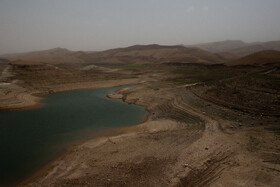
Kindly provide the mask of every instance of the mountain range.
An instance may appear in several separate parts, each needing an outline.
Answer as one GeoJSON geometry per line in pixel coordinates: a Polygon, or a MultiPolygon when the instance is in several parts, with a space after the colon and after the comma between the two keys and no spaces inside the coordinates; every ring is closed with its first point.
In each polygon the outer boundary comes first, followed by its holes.
{"type": "Polygon", "coordinates": [[[35,61],[49,63],[114,63],[119,64],[124,63],[128,64],[133,63],[172,63],[176,62],[185,63],[201,63],[208,64],[223,63],[227,57],[209,52],[202,49],[185,47],[180,45],[176,46],[163,46],[154,44],[152,45],[137,45],[129,47],[123,48],[112,49],[104,51],[98,52],[85,52],[81,51],[75,52],[68,50],[64,48],[56,48],[48,50],[14,54],[2,55],[2,57],[10,60],[14,60],[35,61]]]}
{"type": "Polygon", "coordinates": [[[155,64],[168,63],[192,63],[215,64],[220,64],[224,63],[229,64],[236,64],[240,65],[240,63],[249,64],[260,64],[271,63],[275,60],[278,64],[278,53],[280,50],[280,41],[247,43],[237,40],[228,40],[224,41],[184,46],[180,45],[170,46],[166,46],[154,44],[150,45],[136,45],[123,48],[119,48],[102,51],[73,51],[63,48],[57,48],[46,50],[12,54],[1,55],[0,58],[12,61],[19,61],[17,60],[25,61],[49,63],[53,64],[66,63],[75,63],[98,64],[102,63],[119,64],[140,64],[151,63],[155,64]],[[266,51],[268,52],[257,53],[262,51],[266,51]],[[262,63],[260,59],[263,59],[262,63]]]}
{"type": "Polygon", "coordinates": [[[249,43],[244,42],[240,40],[228,40],[224,41],[214,42],[208,43],[204,43],[192,45],[187,45],[187,47],[195,47],[206,50],[213,53],[218,53],[225,52],[230,53],[239,57],[242,57],[254,53],[265,50],[280,50],[280,41],[259,42],[249,43]]]}

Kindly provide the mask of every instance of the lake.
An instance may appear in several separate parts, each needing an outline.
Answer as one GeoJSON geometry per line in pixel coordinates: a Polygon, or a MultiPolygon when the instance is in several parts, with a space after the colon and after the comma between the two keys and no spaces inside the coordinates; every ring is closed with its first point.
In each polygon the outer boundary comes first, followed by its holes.
{"type": "Polygon", "coordinates": [[[132,125],[141,122],[147,113],[143,107],[137,106],[132,104],[128,104],[120,100],[113,100],[105,96],[115,90],[125,87],[108,88],[85,90],[80,90],[58,93],[42,96],[45,104],[39,108],[29,110],[15,111],[0,111],[0,186],[14,183],[25,178],[53,159],[62,154],[71,143],[87,139],[107,129],[132,125]]]}

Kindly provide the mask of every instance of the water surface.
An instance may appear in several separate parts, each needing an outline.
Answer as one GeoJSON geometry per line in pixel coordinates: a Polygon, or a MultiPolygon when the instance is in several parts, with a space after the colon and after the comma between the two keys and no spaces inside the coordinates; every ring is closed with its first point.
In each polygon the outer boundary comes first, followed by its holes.
{"type": "Polygon", "coordinates": [[[141,122],[146,113],[145,109],[142,107],[125,103],[120,100],[107,99],[106,95],[114,90],[123,87],[110,88],[86,90],[81,90],[59,93],[43,96],[45,105],[36,109],[20,111],[0,111],[0,185],[10,184],[24,178],[44,164],[63,152],[70,143],[88,138],[103,129],[108,129],[116,127],[132,125],[141,122]]]}

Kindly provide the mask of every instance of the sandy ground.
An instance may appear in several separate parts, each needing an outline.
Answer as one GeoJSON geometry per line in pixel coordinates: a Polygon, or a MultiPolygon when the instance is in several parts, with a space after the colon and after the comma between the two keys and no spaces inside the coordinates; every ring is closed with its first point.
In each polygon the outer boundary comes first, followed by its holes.
{"type": "Polygon", "coordinates": [[[201,82],[181,85],[176,85],[162,81],[156,81],[165,74],[159,73],[152,73],[138,78],[106,81],[99,81],[56,85],[52,87],[53,92],[76,89],[106,87],[139,83],[136,87],[126,88],[109,95],[112,98],[120,98],[126,102],[144,106],[149,113],[148,119],[143,123],[129,127],[116,129],[70,148],[68,152],[23,182],[18,186],[280,186],[280,140],[278,131],[274,129],[274,125],[279,125],[279,116],[256,116],[226,107],[201,96],[199,91],[207,88],[199,83],[201,82]],[[237,116],[237,120],[231,120],[220,117],[225,113],[230,116],[237,116]]]}

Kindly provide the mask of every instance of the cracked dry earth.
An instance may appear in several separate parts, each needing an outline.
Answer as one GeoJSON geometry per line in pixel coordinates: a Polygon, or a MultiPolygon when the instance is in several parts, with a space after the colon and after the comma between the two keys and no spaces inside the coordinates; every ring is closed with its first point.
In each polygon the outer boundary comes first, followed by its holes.
{"type": "MultiPolygon", "coordinates": [[[[215,114],[228,109],[205,100],[193,93],[192,89],[177,87],[167,84],[156,82],[143,84],[132,88],[117,91],[114,98],[121,98],[126,102],[145,106],[149,113],[149,119],[141,124],[130,127],[116,129],[101,136],[72,147],[70,151],[61,158],[55,161],[24,185],[31,186],[279,186],[280,174],[279,160],[274,158],[279,158],[279,135],[269,130],[264,131],[262,126],[246,126],[247,121],[228,121],[215,114]],[[268,146],[275,146],[269,152],[267,150],[268,146]]],[[[279,119],[265,118],[258,121],[273,120],[277,123],[279,119]]],[[[242,114],[239,118],[253,118],[246,114],[242,114]]]]}

